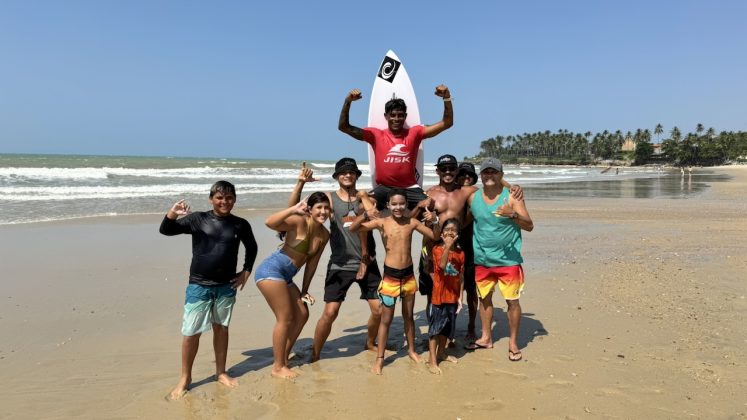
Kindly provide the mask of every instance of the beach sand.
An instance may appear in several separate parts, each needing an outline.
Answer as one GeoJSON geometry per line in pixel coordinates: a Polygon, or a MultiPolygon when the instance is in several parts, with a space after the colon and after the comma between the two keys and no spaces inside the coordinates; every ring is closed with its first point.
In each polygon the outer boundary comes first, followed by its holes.
{"type": "MultiPolygon", "coordinates": [[[[523,311],[520,338],[524,359],[516,364],[508,361],[505,303],[495,298],[494,349],[462,351],[466,313],[460,314],[456,365],[442,363],[443,375],[431,375],[424,364],[410,362],[402,345],[402,318],[395,317],[389,344],[400,351],[388,354],[383,376],[368,373],[375,356],[362,350],[368,309],[353,285],[319,362],[312,365],[302,363],[309,351],[313,330],[322,308],[325,255],[310,290],[319,299],[295,348],[300,357],[294,362],[302,375],[293,381],[270,378],[272,313],[252,281],[240,293],[231,326],[228,365],[241,384],[232,390],[215,383],[211,333],[205,334],[195,364],[193,389],[179,402],[164,399],[177,381],[180,364],[180,322],[190,256],[190,237],[169,238],[157,234],[162,215],[95,219],[0,227],[2,286],[0,313],[0,384],[1,418],[305,418],[394,418],[409,419],[442,418],[743,418],[747,416],[747,298],[747,167],[726,167],[715,170],[734,179],[713,185],[701,194],[682,199],[570,199],[527,202],[536,230],[523,236],[527,289],[521,300],[523,311]]],[[[236,212],[250,219],[260,246],[257,265],[279,242],[263,224],[263,214],[236,212]]],[[[424,297],[415,302],[419,352],[425,353],[424,297]]]]}

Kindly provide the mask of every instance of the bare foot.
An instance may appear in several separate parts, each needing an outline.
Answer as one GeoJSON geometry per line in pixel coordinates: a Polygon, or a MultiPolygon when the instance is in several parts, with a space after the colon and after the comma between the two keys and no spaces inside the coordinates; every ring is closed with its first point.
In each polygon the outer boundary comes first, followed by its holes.
{"type": "Polygon", "coordinates": [[[171,400],[177,400],[184,396],[188,392],[188,388],[191,382],[191,377],[181,377],[177,385],[170,393],[168,397],[171,400]]]}
{"type": "Polygon", "coordinates": [[[408,354],[411,360],[412,360],[417,363],[421,363],[421,359],[419,355],[413,351],[409,351],[408,354]]]}
{"type": "Polygon", "coordinates": [[[368,351],[376,352],[378,348],[378,346],[374,343],[367,343],[364,345],[364,349],[368,351]]]}
{"type": "Polygon", "coordinates": [[[383,366],[384,362],[384,357],[379,357],[377,356],[376,360],[371,370],[371,372],[377,375],[381,375],[382,373],[383,366]]]}
{"type": "Polygon", "coordinates": [[[278,378],[285,379],[292,379],[298,376],[297,375],[297,374],[286,367],[283,367],[279,369],[274,369],[271,371],[271,375],[278,378]]]}
{"type": "Polygon", "coordinates": [[[435,364],[427,363],[429,372],[433,374],[440,375],[442,374],[442,370],[439,368],[437,364],[435,364]]]}
{"type": "Polygon", "coordinates": [[[218,382],[231,388],[237,387],[238,385],[238,381],[237,379],[232,377],[225,372],[218,375],[217,376],[217,382],[218,382]]]}
{"type": "Polygon", "coordinates": [[[458,364],[458,360],[455,356],[444,354],[443,355],[439,355],[438,358],[439,361],[444,361],[456,364],[457,362],[458,364]]]}

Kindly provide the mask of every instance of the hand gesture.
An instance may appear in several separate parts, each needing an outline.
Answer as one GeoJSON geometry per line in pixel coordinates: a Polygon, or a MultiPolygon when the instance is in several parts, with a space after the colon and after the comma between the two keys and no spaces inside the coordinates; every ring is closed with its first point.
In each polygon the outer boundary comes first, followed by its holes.
{"type": "Polygon", "coordinates": [[[313,182],[318,181],[318,179],[313,177],[313,170],[307,167],[305,161],[302,162],[302,166],[298,179],[298,181],[305,183],[308,182],[313,182]]]}
{"type": "Polygon", "coordinates": [[[301,301],[309,305],[314,305],[315,301],[315,298],[307,292],[301,297],[301,301]]]}
{"type": "Polygon", "coordinates": [[[510,217],[513,213],[514,211],[512,205],[506,202],[497,209],[494,213],[496,216],[503,217],[510,217]]]}
{"type": "Polygon", "coordinates": [[[183,198],[177,202],[173,205],[169,211],[169,218],[175,219],[180,216],[182,216],[190,214],[190,207],[183,198]]]}
{"type": "Polygon", "coordinates": [[[346,100],[349,101],[356,101],[362,98],[362,94],[360,90],[358,89],[352,89],[348,94],[346,100]]]}
{"type": "Polygon", "coordinates": [[[428,224],[431,224],[438,223],[438,217],[434,210],[433,212],[426,207],[423,211],[423,219],[422,221],[428,224]]]}
{"type": "Polygon", "coordinates": [[[442,84],[435,88],[435,95],[445,99],[450,97],[450,93],[449,88],[442,84]]]}
{"type": "Polygon", "coordinates": [[[308,208],[307,199],[304,199],[292,207],[293,211],[293,214],[299,215],[303,216],[308,215],[308,208]]]}
{"type": "Polygon", "coordinates": [[[442,233],[441,237],[444,243],[444,248],[447,249],[452,249],[458,238],[458,235],[454,235],[447,233],[443,232],[445,233],[442,233]]]}
{"type": "Polygon", "coordinates": [[[239,273],[238,273],[236,277],[231,280],[231,287],[234,289],[239,290],[243,290],[244,286],[246,282],[249,277],[250,273],[250,272],[245,270],[239,273]]]}
{"type": "Polygon", "coordinates": [[[523,201],[524,196],[522,187],[517,184],[511,186],[510,191],[511,197],[518,201],[523,201]]]}
{"type": "Polygon", "coordinates": [[[424,209],[429,209],[427,208],[433,209],[434,207],[434,200],[430,197],[428,197],[418,202],[417,207],[424,209]]]}

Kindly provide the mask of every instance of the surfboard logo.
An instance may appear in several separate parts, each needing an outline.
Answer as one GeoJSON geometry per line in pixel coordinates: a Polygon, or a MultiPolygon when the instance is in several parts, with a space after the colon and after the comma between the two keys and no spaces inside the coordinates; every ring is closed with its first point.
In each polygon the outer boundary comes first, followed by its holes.
{"type": "Polygon", "coordinates": [[[379,77],[388,82],[392,83],[401,64],[400,62],[390,57],[385,56],[378,73],[378,77],[379,77]]]}

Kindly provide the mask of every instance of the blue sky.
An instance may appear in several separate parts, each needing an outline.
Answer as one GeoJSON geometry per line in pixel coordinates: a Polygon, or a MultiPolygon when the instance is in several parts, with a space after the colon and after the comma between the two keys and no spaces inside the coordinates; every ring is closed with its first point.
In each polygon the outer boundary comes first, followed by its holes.
{"type": "MultiPolygon", "coordinates": [[[[0,13],[0,153],[50,153],[200,156],[336,160],[344,154],[365,160],[365,146],[336,130],[340,107],[347,91],[354,86],[369,94],[378,65],[389,48],[401,58],[414,84],[424,124],[441,120],[442,102],[431,93],[437,84],[448,84],[454,97],[455,127],[426,143],[426,159],[434,160],[439,154],[474,155],[483,139],[495,136],[564,128],[573,131],[631,130],[663,124],[667,132],[675,124],[686,133],[698,123],[721,130],[747,130],[747,77],[747,1],[698,1],[368,2],[302,2],[104,1],[4,1],[0,13]]],[[[367,100],[353,103],[351,124],[366,125],[367,100]]]]}

